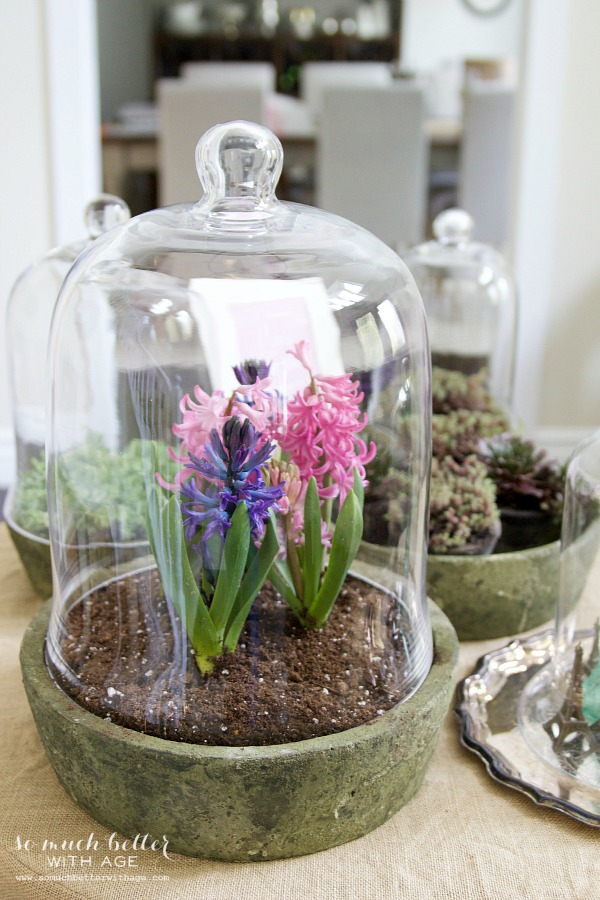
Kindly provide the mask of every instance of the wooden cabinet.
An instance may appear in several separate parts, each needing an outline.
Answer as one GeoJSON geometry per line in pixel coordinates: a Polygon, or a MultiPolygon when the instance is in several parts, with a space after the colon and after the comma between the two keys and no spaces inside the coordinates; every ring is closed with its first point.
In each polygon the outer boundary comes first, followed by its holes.
{"type": "Polygon", "coordinates": [[[191,61],[272,61],[276,67],[278,80],[278,89],[285,93],[296,94],[298,89],[298,68],[307,60],[361,60],[391,62],[399,58],[399,26],[389,36],[379,39],[363,40],[357,37],[338,34],[330,36],[319,34],[307,39],[299,39],[290,34],[278,34],[272,37],[249,33],[230,39],[221,34],[205,34],[193,37],[176,36],[161,30],[155,32],[154,40],[155,78],[178,76],[181,63],[191,61]]]}

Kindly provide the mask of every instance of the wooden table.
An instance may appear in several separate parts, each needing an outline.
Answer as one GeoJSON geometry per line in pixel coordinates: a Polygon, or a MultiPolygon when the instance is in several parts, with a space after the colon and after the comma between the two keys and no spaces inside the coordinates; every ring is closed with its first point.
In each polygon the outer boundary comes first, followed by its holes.
{"type": "MultiPolygon", "coordinates": [[[[105,900],[351,900],[594,900],[600,896],[599,831],[551,810],[537,807],[526,796],[492,781],[480,759],[461,747],[454,715],[450,711],[421,788],[406,806],[375,832],[343,846],[311,856],[275,862],[227,864],[187,858],[144,849],[123,853],[114,848],[124,837],[98,824],[74,804],[59,784],[41,746],[21,682],[18,654],[23,632],[42,601],[33,594],[4,526],[0,525],[0,681],[2,688],[0,719],[0,897],[7,900],[73,900],[78,897],[105,900]]],[[[506,644],[508,640],[461,644],[459,677],[470,674],[481,654],[506,644]]]]}

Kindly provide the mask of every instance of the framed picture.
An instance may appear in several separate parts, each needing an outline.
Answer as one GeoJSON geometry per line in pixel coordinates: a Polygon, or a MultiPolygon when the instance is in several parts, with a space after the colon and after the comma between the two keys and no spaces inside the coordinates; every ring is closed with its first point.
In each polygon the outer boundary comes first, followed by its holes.
{"type": "Polygon", "coordinates": [[[277,279],[220,279],[200,278],[190,280],[190,289],[195,293],[191,308],[204,350],[211,384],[227,391],[233,390],[238,383],[232,366],[251,357],[262,359],[270,363],[274,382],[282,386],[289,396],[306,385],[306,372],[288,353],[299,340],[305,340],[309,346],[308,357],[315,371],[338,375],[345,371],[341,355],[339,328],[333,314],[329,297],[321,279],[316,277],[288,281],[277,279]]]}

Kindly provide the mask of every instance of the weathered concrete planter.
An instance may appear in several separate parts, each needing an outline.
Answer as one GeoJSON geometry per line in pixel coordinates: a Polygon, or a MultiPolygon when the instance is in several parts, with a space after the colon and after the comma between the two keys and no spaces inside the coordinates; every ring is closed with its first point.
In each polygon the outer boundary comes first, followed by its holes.
{"type": "Polygon", "coordinates": [[[560,541],[524,550],[480,556],[429,555],[427,567],[427,593],[444,611],[455,627],[460,640],[480,640],[516,634],[539,626],[553,617],[558,593],[560,541]]]}
{"type": "MultiPolygon", "coordinates": [[[[52,569],[50,543],[49,539],[27,532],[16,523],[13,517],[9,494],[3,512],[9,533],[32,587],[39,596],[46,599],[51,596],[53,589],[52,569]]],[[[126,544],[119,545],[119,556],[121,567],[125,566],[128,561],[137,562],[144,550],[148,552],[148,544],[144,541],[132,541],[126,544]]],[[[104,546],[100,541],[97,546],[91,544],[88,550],[88,560],[102,560],[106,553],[104,546]]],[[[80,547],[73,551],[81,555],[80,547]]]]}
{"type": "Polygon", "coordinates": [[[44,663],[44,643],[49,617],[49,604],[45,604],[25,633],[21,650],[21,666],[27,695],[42,742],[59,779],[70,796],[97,821],[129,837],[141,832],[168,838],[171,851],[193,856],[234,861],[249,861],[290,857],[319,851],[362,836],[386,821],[415,793],[421,783],[448,708],[454,684],[458,644],[452,624],[434,604],[430,604],[435,649],[434,662],[426,679],[414,695],[371,723],[327,737],[269,747],[215,748],[165,741],[111,724],[76,705],[53,682],[44,663]]]}
{"type": "Polygon", "coordinates": [[[50,545],[50,541],[46,538],[35,535],[24,530],[14,521],[7,500],[3,513],[11,538],[31,584],[37,594],[46,599],[52,594],[52,575],[50,545]]]}

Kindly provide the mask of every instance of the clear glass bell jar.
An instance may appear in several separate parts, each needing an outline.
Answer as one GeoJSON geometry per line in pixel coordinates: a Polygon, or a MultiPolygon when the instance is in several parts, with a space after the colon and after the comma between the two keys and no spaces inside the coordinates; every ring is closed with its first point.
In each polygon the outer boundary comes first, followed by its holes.
{"type": "Polygon", "coordinates": [[[422,300],[404,263],[377,238],[347,221],[306,206],[277,201],[275,189],[282,165],[281,144],[268,130],[250,123],[235,122],[213,127],[199,141],[196,154],[203,199],[142,214],[99,239],[73,267],[61,290],[50,339],[51,407],[48,441],[48,491],[54,582],[46,655],[54,678],[78,703],[111,721],[167,739],[225,745],[282,743],[332,733],[373,719],[417,691],[432,663],[432,636],[425,591],[427,501],[430,460],[430,357],[422,300]]]}
{"type": "Polygon", "coordinates": [[[35,558],[36,544],[48,547],[48,524],[44,454],[48,384],[46,368],[47,348],[51,319],[61,284],[76,258],[100,235],[129,218],[130,212],[125,202],[114,195],[100,194],[89,201],[82,213],[86,236],[79,240],[53,249],[31,264],[17,279],[8,298],[6,323],[10,390],[15,441],[16,476],[6,499],[4,514],[12,536],[35,586],[48,596],[43,588],[49,581],[49,552],[37,547],[38,555],[46,553],[47,563],[35,558]],[[48,567],[47,576],[41,569],[48,567]]]}
{"type": "Polygon", "coordinates": [[[434,239],[411,248],[403,257],[416,280],[425,306],[431,347],[434,380],[448,372],[458,372],[481,381],[497,405],[507,413],[511,412],[517,320],[517,293],[513,276],[503,256],[491,246],[472,240],[474,221],[465,210],[453,208],[441,212],[433,222],[434,239]]]}
{"type": "Polygon", "coordinates": [[[552,660],[528,682],[519,707],[519,721],[524,737],[540,757],[563,775],[571,776],[592,790],[596,812],[600,810],[600,450],[600,430],[581,443],[574,453],[567,470],[561,543],[560,582],[553,639],[552,660]]]}

